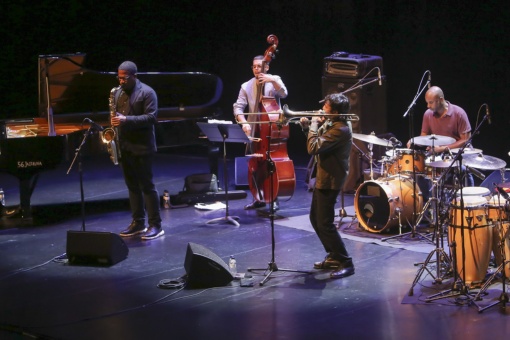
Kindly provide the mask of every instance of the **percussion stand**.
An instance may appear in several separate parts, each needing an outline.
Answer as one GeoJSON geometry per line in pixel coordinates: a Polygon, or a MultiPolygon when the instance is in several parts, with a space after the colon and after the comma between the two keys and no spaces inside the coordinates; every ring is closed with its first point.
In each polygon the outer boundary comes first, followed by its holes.
{"type": "MultiPolygon", "coordinates": [[[[443,292],[430,296],[424,301],[429,302],[434,300],[463,295],[469,303],[473,302],[475,305],[473,297],[470,296],[469,289],[466,284],[466,252],[464,238],[465,237],[464,232],[465,221],[464,214],[464,205],[463,190],[464,180],[463,176],[465,176],[467,172],[462,173],[462,157],[465,147],[471,143],[474,136],[477,135],[481,126],[488,117],[488,115],[485,115],[468,140],[460,149],[453,159],[450,165],[442,176],[446,175],[458,161],[458,171],[460,178],[458,181],[460,193],[461,224],[460,226],[461,232],[462,254],[462,275],[459,275],[457,266],[456,251],[457,244],[454,240],[450,246],[453,251],[452,259],[454,279],[453,281],[452,288],[443,292]]],[[[472,218],[469,218],[468,223],[468,227],[471,227],[472,218]]]]}
{"type": "MultiPolygon", "coordinates": [[[[248,268],[247,271],[251,272],[265,270],[264,274],[265,276],[263,280],[258,285],[263,286],[270,278],[273,272],[280,271],[301,273],[308,274],[311,272],[307,271],[303,271],[291,269],[283,269],[278,267],[275,261],[275,236],[274,227],[275,211],[273,202],[277,199],[274,196],[274,174],[276,167],[274,162],[271,157],[270,142],[271,144],[271,136],[267,136],[268,143],[266,152],[268,172],[270,177],[270,208],[269,213],[271,228],[271,246],[272,244],[271,260],[268,264],[268,268],[262,268],[258,269],[248,268]]],[[[271,127],[269,130],[271,131],[271,127]]]]}
{"type": "MultiPolygon", "coordinates": [[[[488,288],[493,282],[495,280],[499,273],[501,273],[502,281],[502,291],[497,301],[487,306],[477,309],[480,313],[489,308],[502,303],[503,310],[506,306],[506,305],[510,300],[508,295],[506,291],[506,281],[507,279],[506,274],[505,267],[510,261],[510,259],[506,260],[506,255],[505,246],[506,238],[510,236],[508,235],[510,228],[508,228],[505,233],[502,227],[502,215],[500,197],[498,194],[498,216],[497,223],[500,227],[499,233],[500,241],[498,246],[502,257],[501,263],[498,267],[496,271],[489,277],[480,290],[474,298],[475,301],[478,301],[482,299],[480,296],[485,293],[488,288]]],[[[506,199],[507,205],[510,200],[506,199]]]]}

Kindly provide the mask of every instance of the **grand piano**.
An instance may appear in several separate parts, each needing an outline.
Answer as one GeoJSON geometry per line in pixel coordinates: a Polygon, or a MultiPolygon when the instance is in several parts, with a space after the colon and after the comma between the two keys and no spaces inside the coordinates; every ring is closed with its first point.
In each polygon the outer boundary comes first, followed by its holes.
{"type": "MultiPolygon", "coordinates": [[[[26,224],[32,224],[31,197],[40,173],[55,168],[64,160],[70,159],[83,138],[83,133],[89,126],[83,122],[86,117],[103,126],[109,126],[108,98],[111,89],[118,85],[115,72],[103,72],[91,70],[84,66],[86,54],[77,52],[76,54],[42,55],[38,57],[38,80],[39,86],[38,115],[32,118],[0,120],[0,172],[5,172],[17,177],[19,181],[20,201],[19,207],[6,213],[7,209],[2,207],[3,220],[15,216],[26,224]]],[[[200,130],[196,125],[197,121],[215,117],[220,114],[217,104],[222,94],[223,86],[221,79],[215,75],[199,72],[139,72],[138,77],[141,81],[153,87],[158,95],[158,123],[156,127],[158,147],[171,147],[205,142],[199,138],[200,130]]]]}

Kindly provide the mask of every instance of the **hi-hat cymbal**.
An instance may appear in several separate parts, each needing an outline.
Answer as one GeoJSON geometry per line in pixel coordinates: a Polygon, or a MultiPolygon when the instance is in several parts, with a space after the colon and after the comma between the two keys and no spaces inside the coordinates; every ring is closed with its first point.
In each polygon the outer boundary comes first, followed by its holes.
{"type": "Polygon", "coordinates": [[[452,144],[455,140],[454,138],[446,136],[436,135],[433,134],[431,135],[420,136],[414,137],[414,144],[424,146],[440,146],[452,144]]]}
{"type": "MultiPolygon", "coordinates": [[[[463,152],[465,155],[470,154],[479,154],[483,152],[483,150],[479,149],[466,147],[463,152]]],[[[451,152],[456,154],[457,153],[460,151],[460,148],[455,148],[450,150],[451,152]]]]}
{"type": "Polygon", "coordinates": [[[506,167],[506,163],[505,161],[495,157],[484,155],[481,153],[477,154],[469,154],[464,156],[463,160],[463,164],[470,167],[478,169],[487,170],[496,170],[501,169],[506,167]]]}
{"type": "Polygon", "coordinates": [[[367,135],[355,133],[352,133],[353,138],[363,141],[367,143],[380,145],[383,146],[390,146],[392,145],[390,141],[376,137],[375,135],[367,135]]]}

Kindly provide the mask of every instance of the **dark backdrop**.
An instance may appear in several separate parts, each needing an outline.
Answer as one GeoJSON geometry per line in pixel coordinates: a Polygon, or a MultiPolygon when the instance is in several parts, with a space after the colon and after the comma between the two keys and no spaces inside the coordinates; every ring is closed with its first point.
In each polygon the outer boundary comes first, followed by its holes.
{"type": "MultiPolygon", "coordinates": [[[[2,118],[35,116],[37,109],[37,55],[45,54],[84,52],[88,55],[85,65],[94,70],[115,71],[120,62],[127,59],[135,61],[141,71],[202,71],[218,75],[224,81],[224,90],[220,105],[226,119],[231,119],[232,104],[236,99],[240,84],[251,77],[250,63],[253,56],[264,52],[268,46],[265,39],[270,33],[279,37],[279,54],[271,64],[271,71],[282,76],[289,90],[289,96],[285,101],[292,110],[315,110],[320,108],[322,65],[324,58],[337,50],[383,56],[387,84],[388,131],[374,131],[378,133],[392,132],[404,141],[410,137],[409,118],[402,117],[414,96],[423,73],[429,69],[432,73],[432,83],[444,88],[446,99],[461,106],[467,111],[473,127],[486,111],[479,112],[482,104],[487,103],[492,114],[492,125],[485,124],[474,141],[475,146],[484,150],[485,154],[501,158],[508,162],[510,117],[506,112],[506,97],[509,91],[507,60],[509,49],[508,29],[509,9],[505,1],[472,2],[468,1],[400,1],[380,0],[324,1],[302,0],[263,2],[218,0],[214,1],[76,1],[19,1],[3,2],[1,69],[2,118]]],[[[422,96],[418,101],[415,114],[414,135],[419,135],[421,118],[426,107],[422,96]]]]}

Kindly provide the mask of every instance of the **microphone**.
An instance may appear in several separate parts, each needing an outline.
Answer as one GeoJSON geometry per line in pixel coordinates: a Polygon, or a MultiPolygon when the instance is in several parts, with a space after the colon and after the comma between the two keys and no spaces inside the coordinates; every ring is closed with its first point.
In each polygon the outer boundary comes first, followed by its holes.
{"type": "Polygon", "coordinates": [[[98,131],[103,131],[104,129],[104,128],[90,119],[89,118],[85,118],[84,121],[87,121],[90,125],[92,127],[98,131]]]}
{"type": "Polygon", "coordinates": [[[507,200],[510,200],[510,196],[509,195],[504,189],[500,187],[495,183],[493,183],[493,184],[499,193],[500,194],[507,200]]]}
{"type": "Polygon", "coordinates": [[[390,140],[392,143],[393,147],[397,147],[402,146],[402,142],[401,142],[397,139],[395,137],[391,137],[390,140]]]}
{"type": "Polygon", "coordinates": [[[382,86],[382,80],[380,68],[378,68],[378,82],[379,86],[382,86]]]}
{"type": "Polygon", "coordinates": [[[474,168],[473,168],[466,166],[466,168],[467,172],[474,175],[480,179],[483,180],[487,177],[483,174],[483,173],[474,168]]]}
{"type": "Polygon", "coordinates": [[[431,73],[432,72],[428,71],[428,86],[429,90],[431,86],[431,73]]]}
{"type": "Polygon", "coordinates": [[[489,126],[490,124],[491,126],[491,117],[489,112],[489,108],[487,104],[486,107],[486,114],[489,126]]]}

